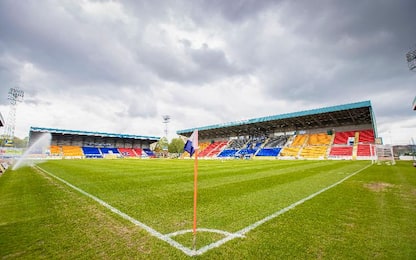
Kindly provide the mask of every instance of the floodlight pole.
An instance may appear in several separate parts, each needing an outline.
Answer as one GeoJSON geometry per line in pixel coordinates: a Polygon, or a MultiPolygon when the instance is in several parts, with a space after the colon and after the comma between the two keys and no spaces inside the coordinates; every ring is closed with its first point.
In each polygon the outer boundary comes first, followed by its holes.
{"type": "Polygon", "coordinates": [[[162,118],[163,118],[163,122],[165,125],[164,134],[165,132],[165,136],[167,139],[168,133],[168,125],[170,121],[171,117],[168,115],[163,115],[162,118]]]}
{"type": "Polygon", "coordinates": [[[23,101],[24,93],[24,91],[17,87],[13,88],[10,88],[8,94],[8,99],[10,102],[10,108],[7,120],[3,138],[5,143],[3,144],[7,145],[9,141],[13,142],[15,127],[16,119],[17,103],[23,101]]]}

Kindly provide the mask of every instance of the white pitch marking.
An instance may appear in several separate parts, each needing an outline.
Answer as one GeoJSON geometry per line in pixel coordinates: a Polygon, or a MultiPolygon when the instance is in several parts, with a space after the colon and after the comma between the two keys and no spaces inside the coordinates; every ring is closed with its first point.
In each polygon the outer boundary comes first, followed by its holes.
{"type": "MultiPolygon", "coordinates": [[[[198,228],[197,227],[197,231],[202,232],[208,232],[221,234],[225,236],[231,236],[235,238],[237,237],[242,238],[246,237],[244,235],[240,235],[235,233],[231,233],[226,231],[216,229],[198,228]]],[[[182,230],[167,234],[164,236],[173,237],[184,234],[193,232],[192,228],[187,230],[182,230]]]]}
{"type": "Polygon", "coordinates": [[[226,236],[222,239],[203,247],[198,250],[194,250],[186,247],[170,238],[177,235],[188,233],[193,230],[183,230],[164,235],[141,222],[133,218],[122,212],[96,197],[86,192],[64,180],[43,169],[38,166],[35,167],[64,183],[70,187],[89,197],[123,218],[144,229],[154,236],[166,242],[172,246],[180,250],[189,256],[201,255],[210,250],[220,246],[227,242],[236,238],[240,238],[245,237],[245,234],[263,224],[307,201],[324,192],[340,184],[351,177],[364,170],[370,167],[373,164],[371,164],[347,176],[339,181],[292,204],[238,231],[234,233],[212,229],[196,229],[200,231],[220,233],[226,236]]]}
{"type": "Polygon", "coordinates": [[[351,177],[364,170],[370,167],[373,164],[371,164],[347,176],[339,181],[308,196],[292,204],[287,207],[280,210],[248,226],[232,234],[236,237],[229,236],[217,241],[216,242],[201,248],[194,253],[197,255],[201,255],[210,250],[214,248],[218,247],[231,240],[239,236],[237,235],[243,236],[250,231],[265,223],[290,210],[303,203],[324,192],[340,184],[351,177]]]}
{"type": "Polygon", "coordinates": [[[77,187],[68,182],[61,178],[43,169],[38,166],[34,166],[43,172],[62,182],[72,188],[86,196],[92,199],[108,209],[122,217],[123,219],[127,220],[149,232],[151,235],[156,237],[166,242],[172,246],[182,251],[186,254],[190,256],[195,255],[195,250],[192,250],[186,247],[167,236],[159,232],[139,221],[122,212],[116,208],[112,206],[100,199],[77,187]]]}

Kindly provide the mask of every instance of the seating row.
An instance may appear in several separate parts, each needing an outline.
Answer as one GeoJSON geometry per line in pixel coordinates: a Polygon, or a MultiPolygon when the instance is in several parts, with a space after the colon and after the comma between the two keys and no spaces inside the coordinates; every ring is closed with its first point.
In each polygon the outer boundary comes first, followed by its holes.
{"type": "Polygon", "coordinates": [[[62,145],[64,146],[50,145],[50,154],[55,156],[76,157],[97,158],[103,158],[104,156],[113,155],[117,157],[155,157],[154,153],[150,149],[144,148],[145,149],[137,148],[108,148],[86,147],[74,146],[62,145]]]}
{"type": "Polygon", "coordinates": [[[296,136],[289,147],[284,147],[287,143],[290,137],[285,135],[279,136],[275,136],[268,139],[259,137],[248,139],[234,139],[229,141],[227,145],[222,147],[222,150],[218,148],[214,151],[214,147],[218,147],[218,143],[213,143],[205,148],[207,149],[201,151],[200,157],[213,157],[215,156],[220,158],[231,157],[241,157],[262,156],[270,156],[274,157],[282,153],[282,156],[286,156],[297,157],[304,146],[325,146],[323,147],[316,147],[304,150],[304,151],[301,155],[308,157],[314,157],[319,158],[325,156],[328,147],[332,140],[332,137],[326,133],[319,133],[315,134],[305,134],[296,136]]]}

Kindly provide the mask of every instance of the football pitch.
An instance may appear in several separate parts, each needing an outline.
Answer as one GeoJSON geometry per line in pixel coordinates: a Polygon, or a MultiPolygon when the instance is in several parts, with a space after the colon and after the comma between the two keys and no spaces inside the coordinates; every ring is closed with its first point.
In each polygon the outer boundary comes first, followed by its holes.
{"type": "Polygon", "coordinates": [[[90,258],[181,259],[185,258],[220,259],[274,259],[278,258],[307,259],[325,258],[338,259],[364,258],[387,259],[412,259],[416,254],[416,171],[410,162],[400,162],[395,165],[373,165],[368,161],[311,161],[199,160],[196,248],[193,247],[193,160],[102,160],[53,160],[42,163],[35,167],[26,167],[13,171],[8,171],[0,177],[0,245],[2,258],[90,258]]]}

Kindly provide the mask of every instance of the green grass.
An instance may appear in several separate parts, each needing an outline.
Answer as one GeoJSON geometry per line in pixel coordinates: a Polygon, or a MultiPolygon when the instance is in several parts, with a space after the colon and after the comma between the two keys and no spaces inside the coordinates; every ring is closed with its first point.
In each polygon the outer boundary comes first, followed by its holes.
{"type": "MultiPolygon", "coordinates": [[[[409,162],[400,162],[395,166],[375,165],[355,175],[346,181],[247,233],[245,238],[234,239],[197,257],[204,259],[291,258],[296,259],[303,258],[312,259],[321,258],[340,259],[365,258],[388,259],[412,259],[416,254],[416,170],[409,162]]],[[[5,258],[113,258],[144,258],[173,259],[188,258],[185,254],[144,231],[85,196],[46,174],[30,168],[22,168],[16,171],[9,171],[0,177],[0,257],[5,258]]],[[[198,227],[236,232],[342,179],[352,173],[365,167],[370,162],[331,161],[209,161],[199,160],[198,227]]],[[[39,166],[104,201],[125,213],[164,234],[192,228],[193,182],[193,160],[60,160],[43,163],[39,166]]],[[[200,232],[197,237],[197,247],[201,248],[223,238],[221,234],[200,232]]],[[[192,247],[192,235],[188,233],[173,238],[187,247],[192,247]]]]}

